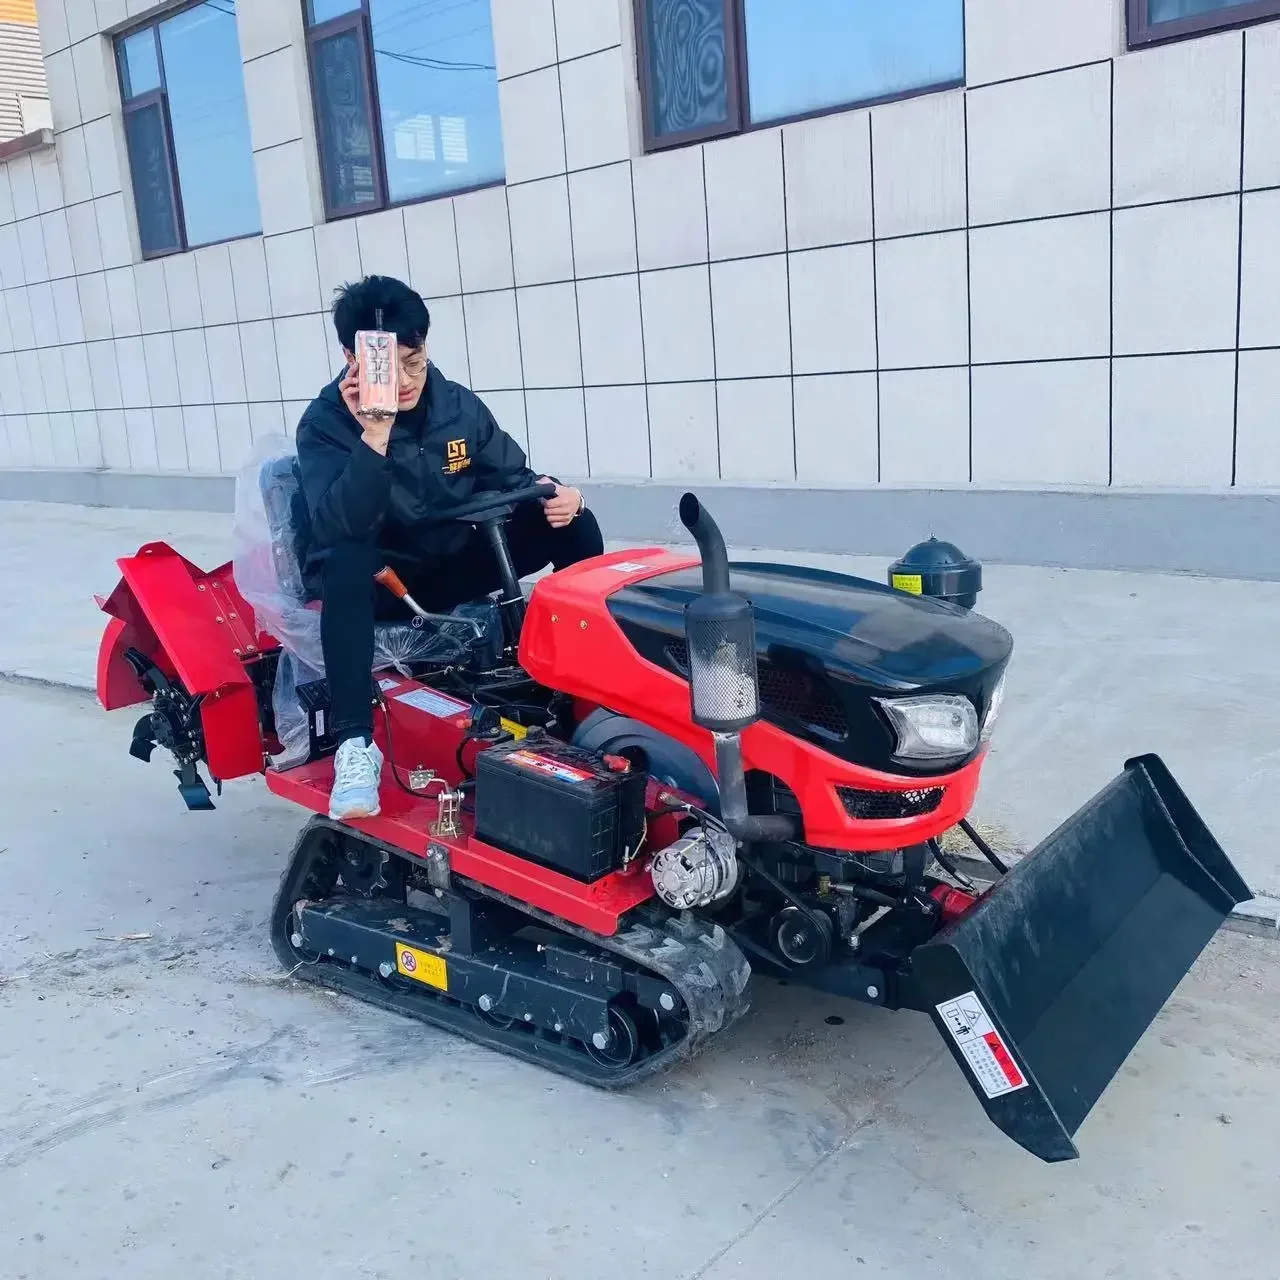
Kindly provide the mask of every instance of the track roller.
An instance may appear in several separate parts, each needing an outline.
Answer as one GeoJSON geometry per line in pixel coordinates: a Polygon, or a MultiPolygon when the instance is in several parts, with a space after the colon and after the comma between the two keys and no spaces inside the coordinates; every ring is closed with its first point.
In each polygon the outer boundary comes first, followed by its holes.
{"type": "Polygon", "coordinates": [[[611,938],[589,933],[458,876],[449,877],[447,889],[427,878],[426,862],[319,816],[303,829],[284,874],[270,918],[273,947],[295,978],[352,995],[598,1087],[622,1088],[690,1057],[747,1011],[750,991],[748,962],[722,928],[689,915],[674,917],[643,907],[628,917],[628,927],[611,938]]]}

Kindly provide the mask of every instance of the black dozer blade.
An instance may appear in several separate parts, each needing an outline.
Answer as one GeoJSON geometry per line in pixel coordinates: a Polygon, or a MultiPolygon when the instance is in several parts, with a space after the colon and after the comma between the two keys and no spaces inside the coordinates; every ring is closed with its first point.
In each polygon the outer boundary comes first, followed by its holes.
{"type": "Polygon", "coordinates": [[[1159,756],[1149,755],[1128,761],[1123,772],[1014,867],[974,908],[911,955],[912,1005],[930,1013],[991,1120],[1010,1138],[1046,1162],[1077,1158],[1073,1135],[1161,1008],[1234,907],[1253,896],[1159,756]]]}

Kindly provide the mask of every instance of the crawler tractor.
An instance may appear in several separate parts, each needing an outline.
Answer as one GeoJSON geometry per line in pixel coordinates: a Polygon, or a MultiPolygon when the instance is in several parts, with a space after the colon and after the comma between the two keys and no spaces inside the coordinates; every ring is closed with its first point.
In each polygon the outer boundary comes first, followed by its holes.
{"type": "Polygon", "coordinates": [[[899,588],[832,573],[765,563],[729,563],[722,534],[695,495],[685,495],[679,513],[700,554],[649,548],[609,554],[540,579],[527,599],[512,571],[503,528],[516,503],[546,496],[545,488],[479,495],[454,515],[486,530],[506,579],[501,595],[440,618],[406,606],[407,622],[379,628],[370,695],[385,767],[378,816],[339,825],[325,817],[334,764],[324,674],[298,637],[317,634],[297,569],[309,532],[292,456],[267,461],[249,486],[265,534],[209,573],[157,542],[122,560],[98,663],[99,700],[108,709],[149,702],[133,733],[131,753],[148,760],[157,745],[172,753],[181,796],[194,811],[214,807],[207,784],[264,773],[269,790],[309,811],[270,913],[273,948],[292,975],[444,1029],[589,1085],[620,1089],[691,1058],[748,1012],[754,972],[889,1009],[929,1015],[991,1121],[1043,1161],[1075,1158],[1074,1134],[1170,994],[1248,888],[1159,757],[1142,755],[1011,868],[967,822],[1003,694],[1011,636],[975,611],[964,569],[902,574],[899,588]],[[993,865],[989,888],[967,879],[953,856],[958,831],[993,865]]]}

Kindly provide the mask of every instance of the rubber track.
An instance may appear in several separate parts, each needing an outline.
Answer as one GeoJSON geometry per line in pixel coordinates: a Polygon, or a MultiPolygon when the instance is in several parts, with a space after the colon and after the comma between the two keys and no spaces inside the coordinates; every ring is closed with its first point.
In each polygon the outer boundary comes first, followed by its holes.
{"type": "Polygon", "coordinates": [[[327,961],[301,962],[289,939],[294,903],[303,897],[317,903],[332,895],[335,878],[327,875],[332,868],[313,856],[300,863],[304,851],[314,840],[317,850],[324,847],[319,838],[321,829],[361,840],[420,870],[424,860],[318,815],[302,829],[281,880],[271,915],[271,938],[278,957],[297,979],[344,993],[395,1013],[409,1016],[594,1087],[613,1090],[626,1088],[696,1056],[712,1038],[741,1018],[750,1009],[751,971],[745,956],[721,927],[688,913],[675,915],[647,905],[629,913],[625,928],[613,937],[597,935],[466,878],[453,876],[453,883],[461,889],[502,903],[547,926],[662,977],[679,993],[685,1008],[685,1034],[677,1041],[623,1069],[603,1067],[572,1042],[544,1039],[518,1024],[506,1030],[486,1022],[473,1007],[422,991],[389,987],[372,975],[327,961]]]}

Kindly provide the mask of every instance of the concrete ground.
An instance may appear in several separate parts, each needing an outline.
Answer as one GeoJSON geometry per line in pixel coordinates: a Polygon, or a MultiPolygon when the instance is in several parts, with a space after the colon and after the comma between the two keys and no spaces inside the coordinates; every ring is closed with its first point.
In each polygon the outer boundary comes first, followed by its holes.
{"type": "MultiPolygon", "coordinates": [[[[620,1096],[598,1094],[442,1034],[284,980],[266,941],[266,912],[300,816],[255,780],[230,786],[215,814],[186,814],[164,764],[141,765],[125,754],[133,714],[104,715],[83,692],[0,680],[0,863],[9,889],[0,949],[0,1275],[5,1279],[244,1280],[283,1273],[325,1280],[636,1277],[771,1280],[781,1273],[1002,1280],[1202,1280],[1229,1260],[1246,1275],[1275,1273],[1275,1151],[1280,1143],[1280,955],[1273,940],[1223,931],[1160,1015],[1079,1132],[1082,1160],[1050,1168],[1027,1156],[991,1127],[928,1021],[761,982],[752,1015],[698,1063],[620,1096]]],[[[1267,651],[1280,588],[1250,584],[993,568],[982,607],[1014,630],[1019,646],[981,815],[1018,842],[1042,835],[1137,751],[1160,749],[1253,885],[1276,888],[1277,678],[1267,651]]],[[[229,551],[225,518],[0,506],[0,583],[9,607],[0,634],[0,671],[71,685],[90,682],[100,622],[88,595],[114,586],[113,558],[159,536],[206,565],[229,551]]]]}
{"type": "Polygon", "coordinates": [[[761,982],[754,1012],[712,1055],[622,1096],[601,1095],[440,1033],[283,980],[266,940],[266,912],[299,816],[257,782],[232,784],[215,814],[186,814],[163,764],[144,766],[125,755],[131,714],[102,715],[85,695],[0,684],[0,856],[8,901],[0,961],[0,1273],[8,1280],[239,1280],[285,1274],[322,1280],[639,1279],[772,1280],[780,1274],[981,1280],[1203,1280],[1228,1258],[1243,1275],[1275,1274],[1275,1152],[1280,1142],[1280,977],[1274,941],[1223,932],[1159,1018],[1078,1134],[1082,1160],[1050,1168],[1030,1158],[991,1127],[928,1021],[761,982]]]}

